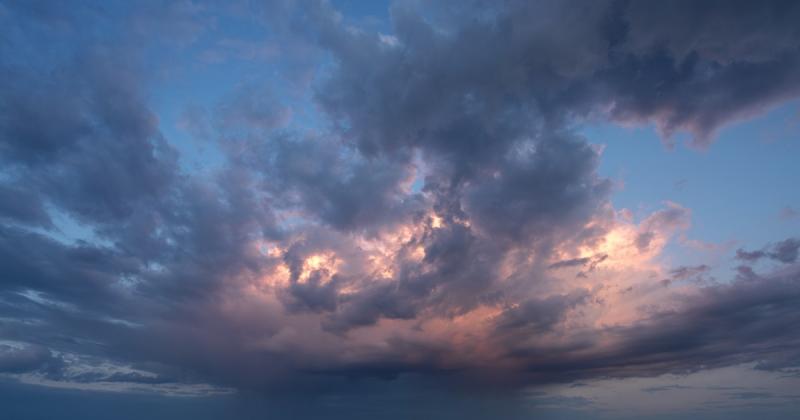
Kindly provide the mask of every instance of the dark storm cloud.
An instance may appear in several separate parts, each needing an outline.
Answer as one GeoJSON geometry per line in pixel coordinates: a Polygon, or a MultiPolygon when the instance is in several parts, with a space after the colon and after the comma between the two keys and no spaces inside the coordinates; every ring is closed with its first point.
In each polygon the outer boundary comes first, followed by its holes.
{"type": "Polygon", "coordinates": [[[736,61],[726,64],[704,59],[696,51],[679,62],[664,52],[653,52],[643,57],[622,59],[613,69],[608,70],[608,79],[614,103],[611,112],[613,118],[623,121],[639,121],[654,120],[664,136],[668,138],[678,130],[687,130],[694,136],[693,144],[703,147],[710,144],[717,129],[729,121],[750,116],[773,104],[796,96],[799,92],[797,74],[800,67],[800,61],[794,48],[788,48],[786,52],[769,61],[761,62],[736,61]]]}
{"type": "Polygon", "coordinates": [[[800,15],[800,7],[790,1],[746,2],[667,2],[652,8],[635,2],[593,2],[580,7],[553,2],[513,2],[478,13],[467,4],[448,7],[446,19],[433,25],[402,6],[392,10],[399,47],[391,48],[369,34],[351,35],[331,30],[329,25],[320,25],[321,38],[338,56],[342,71],[335,76],[331,86],[321,92],[321,101],[336,116],[346,118],[359,145],[366,151],[394,150],[409,144],[424,144],[445,154],[468,154],[474,158],[459,164],[472,166],[495,157],[520,135],[539,125],[533,116],[544,115],[549,122],[567,113],[583,114],[607,106],[612,118],[625,121],[654,121],[667,137],[677,130],[687,130],[695,135],[695,145],[707,145],[718,127],[800,93],[797,46],[800,35],[793,24],[800,15]],[[580,21],[567,31],[557,22],[580,21]]]}
{"type": "MultiPolygon", "coordinates": [[[[600,232],[584,228],[607,207],[611,184],[597,174],[600,152],[572,131],[574,121],[590,118],[656,122],[665,134],[688,129],[702,146],[721,125],[798,94],[798,5],[791,2],[675,3],[668,6],[599,1],[582,3],[510,2],[479,12],[460,2],[446,6],[448,17],[439,21],[405,4],[391,9],[395,40],[346,26],[326,2],[286,8],[267,19],[286,33],[316,41],[334,60],[316,90],[316,101],[335,128],[311,134],[287,130],[291,110],[274,101],[268,89],[246,88],[225,97],[206,122],[224,153],[222,168],[209,175],[182,170],[148,103],[147,52],[138,44],[156,33],[190,44],[205,28],[188,3],[153,11],[122,21],[93,7],[64,10],[21,1],[0,10],[11,35],[0,44],[0,155],[3,165],[0,193],[0,332],[3,338],[36,344],[21,348],[0,347],[0,371],[7,373],[48,372],[48,378],[157,385],[185,381],[257,389],[330,390],[342,378],[397,378],[400,373],[442,375],[469,370],[473,347],[490,347],[488,364],[521,366],[518,384],[596,377],[660,374],[755,361],[772,370],[796,366],[799,336],[786,326],[800,322],[800,293],[795,265],[782,274],[760,275],[751,269],[731,284],[707,286],[682,300],[680,310],[651,310],[630,325],[575,332],[565,327],[568,317],[599,303],[595,288],[545,294],[548,277],[559,268],[580,267],[592,272],[608,255],[553,261],[558,241],[588,242],[600,232]],[[301,279],[307,257],[326,250],[354,258],[366,242],[396,227],[418,227],[401,240],[389,280],[357,266],[344,275],[322,266],[301,279]],[[471,332],[457,344],[411,337],[429,317],[452,321],[483,305],[499,311],[485,322],[486,336],[471,332]],[[154,374],[85,372],[70,376],[49,367],[56,351],[133,366],[154,374]],[[92,237],[84,241],[63,241],[53,235],[54,213],[65,214],[92,237]],[[418,325],[367,344],[355,341],[384,325],[418,325]],[[119,26],[131,39],[104,39],[91,29],[119,26]],[[280,264],[288,266],[286,286],[264,285],[280,264]],[[264,255],[260,241],[274,241],[284,248],[280,257],[264,255]],[[516,257],[526,268],[508,275],[508,262],[516,257]],[[280,288],[270,301],[258,293],[280,288]]],[[[659,231],[688,225],[689,210],[670,203],[639,226],[633,245],[642,253],[651,249],[659,231]]],[[[792,265],[797,259],[798,241],[790,239],[756,252],[741,251],[739,259],[769,258],[792,265]]],[[[674,280],[702,275],[706,265],[671,271],[674,280]]]]}
{"type": "Polygon", "coordinates": [[[610,66],[599,73],[613,94],[611,115],[622,120],[654,120],[666,136],[678,130],[687,130],[693,134],[695,145],[706,146],[711,142],[715,131],[730,120],[751,116],[776,103],[799,95],[800,53],[797,48],[800,32],[792,22],[800,18],[800,7],[793,1],[748,2],[700,1],[674,1],[651,5],[630,1],[621,16],[613,20],[624,35],[619,43],[610,49],[610,66]]]}

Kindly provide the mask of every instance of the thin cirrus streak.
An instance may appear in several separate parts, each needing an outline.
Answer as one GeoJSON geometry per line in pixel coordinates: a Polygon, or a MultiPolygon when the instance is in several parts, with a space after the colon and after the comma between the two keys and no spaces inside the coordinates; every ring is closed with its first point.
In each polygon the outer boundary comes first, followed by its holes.
{"type": "MultiPolygon", "coordinates": [[[[594,125],[648,127],[663,140],[665,160],[717,159],[727,127],[792,104],[800,94],[800,6],[796,2],[620,1],[397,2],[376,13],[366,5],[312,0],[293,2],[90,2],[2,2],[0,20],[6,30],[0,48],[0,372],[11,388],[24,385],[208,398],[243,395],[319,398],[368,395],[372,384],[394,396],[416,392],[457,397],[511,395],[541,408],[585,409],[603,405],[576,391],[602,382],[621,389],[642,380],[742,368],[780,378],[798,376],[800,336],[790,327],[800,321],[800,270],[792,188],[773,184],[774,194],[752,187],[771,172],[796,180],[796,171],[742,156],[755,181],[743,186],[718,181],[715,190],[691,194],[698,178],[719,176],[691,165],[663,175],[692,205],[668,196],[642,195],[640,208],[627,208],[614,199],[626,189],[603,169],[612,140],[592,137],[594,125]],[[784,228],[778,238],[752,233],[754,211],[729,210],[741,218],[705,242],[697,237],[710,209],[767,207],[784,228]],[[723,202],[737,187],[754,195],[750,203],[723,202]],[[742,230],[751,236],[739,242],[726,239],[742,230]]],[[[726,398],[792,399],[788,393],[772,396],[749,388],[726,398]]],[[[671,393],[700,386],[656,383],[639,388],[671,393]]],[[[785,162],[776,145],[764,144],[775,162],[785,162]]],[[[653,157],[622,153],[626,163],[653,157]]],[[[654,168],[624,178],[653,177],[654,168]]]]}

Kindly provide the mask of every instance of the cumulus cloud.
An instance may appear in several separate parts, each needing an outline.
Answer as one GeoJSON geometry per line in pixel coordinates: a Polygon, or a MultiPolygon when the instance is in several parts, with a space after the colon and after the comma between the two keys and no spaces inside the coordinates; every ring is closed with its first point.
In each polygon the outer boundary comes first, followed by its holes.
{"type": "MultiPolygon", "coordinates": [[[[346,24],[328,2],[309,2],[302,8],[276,5],[289,23],[277,32],[313,43],[330,57],[313,93],[324,123],[312,130],[293,130],[291,108],[277,102],[269,89],[245,86],[191,118],[218,147],[223,164],[209,174],[182,169],[176,148],[166,139],[146,94],[149,85],[142,46],[154,31],[191,44],[203,30],[205,11],[185,5],[169,9],[182,23],[168,30],[153,23],[152,9],[129,21],[88,8],[58,14],[74,47],[61,53],[38,47],[62,39],[50,19],[21,4],[3,7],[0,19],[15,35],[0,45],[0,160],[4,163],[0,191],[0,335],[25,347],[0,347],[0,372],[71,382],[185,383],[247,389],[326,390],[348,378],[393,378],[408,373],[485,385],[522,385],[596,377],[643,376],[759,361],[772,370],[795,368],[799,336],[784,325],[800,322],[798,242],[793,238],[736,256],[746,262],[767,258],[785,263],[783,269],[768,273],[747,272],[728,282],[682,282],[705,276],[707,264],[666,269],[657,258],[672,236],[689,228],[691,211],[672,201],[638,221],[610,206],[610,182],[597,173],[601,152],[574,131],[574,124],[592,118],[655,123],[667,138],[678,129],[692,132],[696,146],[709,146],[718,127],[800,94],[797,3],[746,2],[727,5],[721,16],[711,2],[645,6],[634,2],[522,2],[499,3],[480,11],[469,2],[448,3],[421,11],[404,2],[392,8],[393,38],[346,24]],[[66,241],[54,234],[58,214],[93,234],[89,240],[66,241]],[[104,39],[80,23],[128,27],[134,40],[104,39]],[[99,360],[127,368],[82,374],[66,373],[99,360]],[[45,372],[56,358],[67,367],[45,372]],[[41,51],[41,56],[14,55],[27,50],[41,51]]],[[[281,17],[271,16],[265,24],[280,26],[281,17]]]]}

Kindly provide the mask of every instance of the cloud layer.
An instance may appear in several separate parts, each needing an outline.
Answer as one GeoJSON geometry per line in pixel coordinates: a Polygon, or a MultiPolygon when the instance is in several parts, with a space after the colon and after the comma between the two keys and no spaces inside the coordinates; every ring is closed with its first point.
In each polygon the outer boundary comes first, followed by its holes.
{"type": "Polygon", "coordinates": [[[318,71],[312,85],[291,81],[310,91],[321,113],[317,128],[302,131],[291,126],[292,111],[263,86],[248,86],[230,93],[214,106],[186,113],[189,131],[218,150],[221,164],[206,173],[181,167],[178,149],[165,136],[149,101],[153,72],[146,58],[158,36],[186,46],[210,32],[209,14],[248,14],[236,8],[180,6],[158,13],[130,6],[80,5],[57,9],[26,1],[0,6],[0,19],[9,32],[0,45],[0,146],[0,371],[36,383],[125,383],[164,391],[208,394],[228,389],[323,390],[352,378],[394,378],[407,374],[481,387],[510,387],[602,377],[648,376],[755,362],[763,369],[798,372],[800,335],[784,326],[800,323],[800,270],[796,237],[736,256],[744,263],[773,260],[766,272],[742,265],[736,278],[717,280],[706,276],[709,266],[667,267],[658,258],[668,241],[691,224],[691,210],[670,202],[641,221],[610,205],[611,182],[597,174],[601,151],[574,130],[585,121],[656,124],[667,142],[676,131],[690,132],[693,146],[709,147],[718,128],[800,95],[800,5],[795,2],[511,2],[487,6],[479,2],[399,3],[391,8],[392,36],[349,24],[329,3],[275,4],[263,16],[240,4],[296,47],[286,62],[295,70],[318,71]]]}

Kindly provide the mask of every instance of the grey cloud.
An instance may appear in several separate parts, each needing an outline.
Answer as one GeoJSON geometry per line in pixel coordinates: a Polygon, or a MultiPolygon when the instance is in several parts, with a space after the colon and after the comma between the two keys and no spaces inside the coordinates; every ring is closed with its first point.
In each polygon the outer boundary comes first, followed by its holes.
{"type": "Polygon", "coordinates": [[[355,296],[345,298],[341,305],[341,310],[330,316],[323,322],[323,326],[326,330],[334,332],[344,332],[357,327],[375,324],[380,318],[395,319],[411,319],[415,318],[421,304],[419,293],[405,287],[388,284],[371,287],[355,296]]]}
{"type": "Polygon", "coordinates": [[[656,238],[656,232],[671,231],[675,229],[687,227],[689,223],[690,211],[674,203],[667,202],[667,208],[658,211],[654,213],[641,223],[639,227],[639,232],[634,240],[634,245],[642,252],[646,252],[650,247],[651,242],[656,238]]]}
{"type": "MultiPolygon", "coordinates": [[[[414,171],[408,159],[368,158],[349,148],[334,136],[326,137],[274,131],[257,123],[255,128],[240,124],[234,131],[215,131],[221,138],[220,146],[235,166],[249,169],[260,182],[257,189],[270,199],[270,206],[277,210],[302,212],[304,218],[320,221],[339,230],[348,231],[372,230],[406,219],[421,209],[421,196],[407,193],[407,184],[414,171]]],[[[225,121],[210,121],[210,125],[225,125],[225,121]]]]}
{"type": "Polygon", "coordinates": [[[163,384],[172,382],[173,380],[167,377],[144,375],[137,372],[118,372],[114,373],[92,372],[87,372],[69,376],[69,380],[81,383],[110,382],[118,382],[144,384],[163,384]]]}
{"type": "Polygon", "coordinates": [[[593,259],[590,257],[584,257],[582,258],[577,258],[566,260],[559,261],[549,265],[548,268],[552,269],[556,269],[568,267],[582,267],[588,263],[593,259]]]}
{"type": "Polygon", "coordinates": [[[610,189],[610,182],[595,178],[596,156],[589,146],[565,139],[549,140],[533,145],[532,158],[509,159],[495,175],[491,175],[468,191],[465,203],[466,212],[485,229],[494,234],[519,239],[543,236],[559,232],[561,227],[569,229],[580,227],[603,201],[610,189]]]}
{"type": "Polygon", "coordinates": [[[800,248],[800,240],[792,238],[790,238],[775,244],[769,254],[769,257],[783,263],[792,263],[796,261],[798,257],[798,251],[800,248]]]}
{"type": "Polygon", "coordinates": [[[61,365],[60,360],[54,356],[47,348],[35,345],[28,345],[21,347],[14,347],[3,344],[0,347],[0,373],[23,373],[40,370],[56,369],[61,365]]]}
{"type": "Polygon", "coordinates": [[[47,228],[52,227],[52,222],[50,217],[40,196],[22,188],[0,184],[0,217],[9,221],[47,228]]]}
{"type": "Polygon", "coordinates": [[[740,260],[751,262],[756,261],[766,256],[766,253],[763,251],[747,251],[739,248],[736,252],[736,258],[740,260]]]}
{"type": "Polygon", "coordinates": [[[670,385],[666,385],[658,386],[643,388],[642,391],[649,393],[655,393],[667,391],[677,390],[681,390],[696,389],[695,387],[675,384],[670,385]]]}
{"type": "Polygon", "coordinates": [[[0,229],[0,267],[5,274],[0,290],[24,291],[28,289],[35,290],[75,303],[101,303],[114,294],[110,286],[117,281],[118,277],[136,273],[138,268],[134,260],[128,259],[112,251],[85,244],[79,244],[73,247],[67,247],[40,234],[29,232],[14,228],[4,227],[0,229]]]}
{"type": "Polygon", "coordinates": [[[81,219],[111,221],[130,215],[130,208],[165,191],[174,176],[175,155],[157,132],[155,118],[143,105],[136,77],[124,57],[113,57],[99,50],[85,53],[70,62],[52,64],[55,77],[47,77],[47,73],[22,76],[26,69],[17,67],[3,79],[9,88],[3,90],[1,101],[8,112],[2,112],[6,119],[0,126],[0,156],[7,164],[8,172],[17,183],[25,183],[33,197],[37,193],[81,219]]]}
{"type": "Polygon", "coordinates": [[[348,32],[321,18],[321,41],[338,59],[338,70],[318,91],[318,98],[332,118],[342,124],[344,138],[351,138],[361,152],[368,156],[403,156],[411,150],[421,150],[427,165],[436,170],[426,181],[426,190],[432,193],[447,192],[449,200],[488,233],[518,241],[537,235],[546,236],[559,228],[570,229],[581,225],[596,207],[605,200],[609,184],[595,175],[596,153],[581,140],[548,126],[550,108],[540,102],[552,83],[539,83],[554,77],[553,85],[560,87],[561,79],[533,55],[527,56],[521,51],[535,46],[537,41],[507,30],[505,22],[496,26],[486,23],[468,24],[450,36],[440,34],[417,14],[398,7],[392,11],[400,46],[387,46],[374,34],[348,32]]]}
{"type": "Polygon", "coordinates": [[[790,272],[758,278],[754,281],[742,281],[704,287],[699,295],[687,298],[679,311],[658,311],[647,319],[628,327],[613,327],[602,333],[620,340],[612,349],[585,352],[587,343],[580,341],[573,342],[574,348],[562,349],[558,357],[546,357],[547,350],[521,347],[515,352],[515,356],[525,360],[532,374],[546,376],[558,372],[557,377],[609,375],[618,377],[635,376],[654,376],[666,373],[684,373],[698,370],[701,364],[704,368],[770,360],[769,369],[777,371],[797,366],[797,335],[782,326],[798,318],[797,303],[800,292],[797,268],[790,272]]]}
{"type": "Polygon", "coordinates": [[[597,266],[608,258],[608,254],[599,254],[591,257],[575,258],[567,260],[557,261],[546,267],[552,270],[556,270],[561,268],[576,267],[587,267],[587,271],[593,271],[597,266]]]}
{"type": "MultiPolygon", "coordinates": [[[[559,329],[569,314],[595,302],[594,289],[552,295],[540,293],[557,238],[588,238],[585,225],[608,204],[609,182],[597,174],[599,153],[573,131],[573,123],[605,112],[618,121],[656,121],[665,133],[689,129],[703,145],[722,124],[797,94],[796,6],[789,4],[772,25],[779,2],[735,3],[721,26],[708,24],[716,14],[677,3],[668,16],[692,26],[686,36],[675,21],[643,35],[651,12],[632,2],[546,3],[510,2],[474,16],[471,8],[453,3],[454,18],[432,23],[422,12],[399,6],[392,11],[397,45],[386,44],[379,35],[345,27],[326,3],[313,3],[286,25],[314,24],[304,33],[333,54],[329,77],[319,83],[315,98],[337,129],[316,135],[282,132],[287,110],[258,88],[236,93],[213,110],[213,128],[229,136],[223,168],[209,176],[180,171],[176,153],[159,131],[156,117],[148,107],[138,49],[93,39],[59,55],[14,60],[12,51],[45,51],[33,36],[1,50],[0,157],[10,168],[0,193],[3,226],[0,230],[0,313],[16,321],[0,323],[1,335],[42,346],[2,350],[0,371],[17,372],[42,369],[52,351],[65,350],[150,367],[156,376],[86,375],[75,380],[150,383],[189,379],[249,389],[329,390],[343,378],[400,378],[402,373],[463,379],[448,362],[460,349],[393,335],[383,345],[349,347],[347,339],[382,321],[414,321],[429,317],[455,318],[483,304],[503,311],[487,325],[500,361],[514,364],[511,383],[526,384],[594,377],[652,375],[758,361],[765,370],[796,366],[798,336],[784,326],[798,323],[797,240],[787,240],[753,253],[741,252],[741,260],[768,258],[787,263],[787,273],[766,275],[743,269],[733,283],[708,286],[681,301],[680,310],[655,310],[631,325],[568,333],[559,329]],[[302,260],[324,245],[339,252],[356,252],[357,241],[411,221],[424,226],[403,245],[392,281],[376,281],[367,273],[327,276],[323,269],[298,282],[302,260]],[[98,237],[98,241],[66,243],[17,225],[48,226],[48,205],[75,218],[98,237]],[[290,266],[289,286],[273,301],[259,300],[265,274],[281,262],[290,266]],[[501,281],[502,266],[512,251],[529,250],[535,267],[501,281]],[[262,239],[297,245],[280,258],[263,256],[253,245],[262,239]],[[777,43],[766,45],[755,30],[768,26],[777,43]],[[437,229],[422,222],[430,210],[443,220],[437,229]],[[425,253],[420,262],[405,255],[419,246],[425,253]],[[414,176],[425,185],[419,193],[408,189],[414,176]],[[563,335],[560,344],[540,339],[546,334],[563,335]],[[301,222],[280,224],[286,213],[301,222]],[[253,291],[244,298],[230,290],[253,291]]],[[[634,245],[648,250],[657,232],[688,226],[689,210],[673,205],[643,222],[634,245]]],[[[139,28],[178,35],[187,43],[202,29],[187,21],[172,32],[157,25],[139,28]]],[[[550,268],[597,266],[606,256],[553,262],[550,268]]],[[[703,274],[707,266],[677,267],[670,275],[676,279],[703,274]]],[[[33,8],[24,13],[50,19],[49,8],[33,8]]],[[[171,12],[183,17],[195,13],[184,3],[171,12]]],[[[56,13],[58,19],[80,24],[80,17],[56,13]]],[[[24,35],[33,30],[22,24],[9,29],[24,35]]]]}
{"type": "Polygon", "coordinates": [[[610,66],[602,72],[601,80],[606,80],[611,91],[612,116],[624,120],[650,119],[655,121],[666,137],[680,128],[693,133],[695,145],[706,146],[712,141],[714,132],[728,121],[743,118],[762,111],[766,107],[798,95],[798,55],[797,44],[800,34],[792,23],[800,14],[800,9],[791,1],[746,2],[678,1],[651,7],[633,2],[628,3],[617,22],[624,36],[619,44],[611,48],[610,66]]]}
{"type": "Polygon", "coordinates": [[[291,298],[287,300],[286,305],[289,310],[310,310],[315,312],[322,311],[332,312],[336,310],[337,306],[338,296],[337,277],[335,277],[323,285],[322,280],[323,273],[316,271],[309,275],[309,278],[303,283],[298,283],[295,278],[292,283],[287,292],[291,298]]]}
{"type": "Polygon", "coordinates": [[[609,71],[609,84],[614,91],[612,117],[624,121],[638,121],[655,120],[663,135],[668,138],[678,130],[687,130],[694,135],[693,143],[703,148],[711,143],[716,130],[729,121],[748,117],[775,103],[790,99],[798,94],[798,82],[796,78],[798,63],[796,52],[789,50],[770,61],[756,63],[735,61],[729,64],[703,61],[698,54],[692,54],[680,62],[662,52],[654,52],[642,58],[630,58],[618,64],[617,68],[609,71]],[[631,79],[632,74],[643,75],[631,79]]]}
{"type": "MultiPolygon", "coordinates": [[[[73,50],[65,50],[63,55],[47,55],[34,61],[13,61],[4,51],[2,65],[4,90],[0,97],[4,111],[0,127],[0,157],[6,164],[4,174],[15,186],[3,189],[3,196],[18,198],[17,202],[3,203],[4,221],[46,224],[45,205],[66,214],[97,236],[89,242],[64,243],[45,233],[37,233],[11,223],[0,227],[0,265],[4,274],[0,286],[2,313],[11,316],[0,323],[1,337],[110,360],[139,361],[143,354],[132,354],[130,342],[141,330],[157,331],[156,326],[167,319],[191,320],[186,311],[187,304],[205,305],[204,297],[217,293],[224,282],[259,270],[262,260],[249,248],[255,238],[280,236],[263,198],[255,193],[246,173],[231,168],[207,179],[191,179],[178,172],[176,154],[158,131],[156,118],[145,103],[143,68],[138,67],[138,50],[128,45],[109,46],[78,33],[73,50]]],[[[162,352],[156,359],[167,361],[179,346],[162,352]]],[[[28,21],[9,28],[26,34],[28,21]]],[[[12,47],[36,42],[33,34],[12,47]]],[[[71,380],[56,371],[52,379],[71,380]]],[[[142,339],[157,340],[158,332],[142,339]]],[[[79,18],[64,13],[65,20],[79,18]]]]}
{"type": "Polygon", "coordinates": [[[770,245],[760,250],[748,251],[740,248],[736,252],[736,259],[748,262],[755,262],[765,258],[787,264],[795,262],[798,257],[798,253],[800,249],[800,240],[793,238],[788,238],[784,240],[770,245]]]}
{"type": "MultiPolygon", "coordinates": [[[[679,129],[693,132],[696,146],[708,145],[716,129],[732,120],[746,117],[799,94],[797,32],[793,24],[800,10],[793,2],[774,1],[754,3],[676,2],[654,8],[627,2],[593,2],[591,6],[544,2],[514,2],[478,13],[469,6],[451,6],[445,14],[463,19],[444,19],[445,35],[439,34],[407,8],[398,7],[392,11],[400,48],[382,47],[378,39],[365,34],[349,36],[333,29],[334,24],[320,23],[322,42],[337,54],[342,69],[328,89],[321,91],[321,100],[334,116],[346,118],[364,151],[392,150],[405,145],[425,144],[444,153],[465,153],[491,160],[523,131],[537,126],[519,120],[536,116],[557,117],[566,113],[586,114],[599,107],[610,107],[610,116],[621,121],[656,121],[666,138],[679,129]],[[577,19],[582,24],[567,31],[547,26],[549,22],[577,19]],[[365,91],[355,88],[365,84],[373,87],[365,91]]],[[[478,164],[467,160],[462,166],[478,164]]]]}
{"type": "MultiPolygon", "coordinates": [[[[577,290],[568,294],[551,296],[543,299],[532,299],[524,302],[517,307],[506,309],[498,319],[495,329],[496,333],[520,335],[528,334],[532,335],[549,331],[564,318],[566,312],[587,301],[591,295],[587,290],[577,290]]],[[[515,337],[514,340],[524,341],[524,337],[515,337]]]]}
{"type": "Polygon", "coordinates": [[[691,278],[699,278],[710,270],[710,266],[703,264],[695,266],[683,266],[670,270],[670,275],[673,280],[683,280],[691,278]]]}
{"type": "Polygon", "coordinates": [[[50,159],[62,149],[67,148],[90,130],[90,122],[84,118],[80,111],[82,105],[78,95],[71,94],[65,86],[59,86],[51,81],[51,85],[32,91],[22,87],[35,81],[25,82],[23,78],[6,70],[4,92],[1,102],[3,116],[0,125],[0,131],[3,140],[1,147],[6,160],[31,164],[50,159]],[[8,83],[12,79],[16,83],[8,83]]]}
{"type": "Polygon", "coordinates": [[[655,238],[655,233],[651,231],[647,231],[638,234],[635,239],[635,244],[638,249],[642,252],[648,251],[651,241],[655,238]]]}
{"type": "Polygon", "coordinates": [[[411,242],[408,246],[422,246],[426,252],[422,265],[406,264],[393,283],[380,283],[368,286],[360,293],[346,297],[341,303],[341,311],[330,315],[324,326],[332,331],[344,331],[357,327],[374,324],[382,318],[393,319],[413,319],[423,312],[449,316],[465,313],[480,304],[492,300],[495,293],[492,280],[495,276],[501,250],[484,244],[470,228],[457,224],[445,228],[429,231],[417,242],[411,242]]]}

